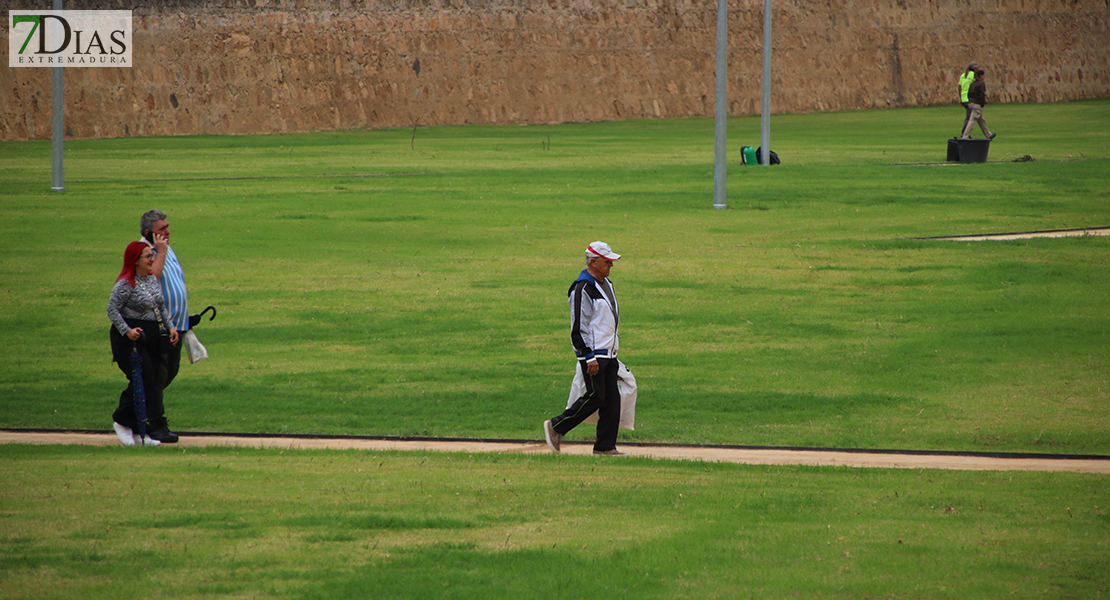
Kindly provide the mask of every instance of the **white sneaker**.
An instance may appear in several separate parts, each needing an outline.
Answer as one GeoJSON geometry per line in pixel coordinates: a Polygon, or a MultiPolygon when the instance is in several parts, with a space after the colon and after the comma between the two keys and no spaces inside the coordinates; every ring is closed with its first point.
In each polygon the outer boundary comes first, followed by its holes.
{"type": "Polygon", "coordinates": [[[126,446],[135,446],[134,433],[130,428],[114,422],[113,425],[115,432],[122,443],[126,446]]]}
{"type": "Polygon", "coordinates": [[[553,451],[557,453],[561,452],[560,448],[562,435],[557,433],[553,428],[551,420],[548,420],[544,422],[545,441],[548,447],[553,451]]]}
{"type": "Polygon", "coordinates": [[[161,446],[162,442],[154,439],[149,436],[143,436],[142,439],[143,445],[152,447],[161,446]]]}

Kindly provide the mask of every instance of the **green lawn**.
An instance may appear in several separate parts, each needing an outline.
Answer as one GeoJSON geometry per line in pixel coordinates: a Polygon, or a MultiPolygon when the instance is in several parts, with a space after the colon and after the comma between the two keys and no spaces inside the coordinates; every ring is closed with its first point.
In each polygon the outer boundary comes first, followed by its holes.
{"type": "MultiPolygon", "coordinates": [[[[584,244],[602,238],[625,256],[612,271],[622,303],[622,356],[641,384],[634,441],[1110,454],[1107,357],[1110,346],[1110,237],[974,243],[920,240],[930,236],[1110,225],[1110,101],[989,107],[992,164],[944,165],[945,144],[963,113],[954,107],[775,116],[771,140],[782,166],[739,167],[739,147],[759,140],[758,118],[730,120],[729,210],[712,209],[712,121],[703,119],[525,127],[466,127],[263,136],[69,141],[65,193],[49,192],[49,143],[0,143],[0,427],[106,429],[124,376],[109,361],[105,307],[125,243],[138,237],[138,215],[153,206],[170,213],[174,246],[185,266],[194,311],[214,303],[220,316],[197,329],[213,357],[184,370],[166,395],[174,430],[540,438],[540,423],[565,403],[573,368],[564,291],[581,268],[584,244]]],[[[1105,475],[772,467],[584,457],[279,450],[0,445],[0,599],[425,598],[1096,598],[1110,596],[1110,518],[1105,475]]]]}
{"type": "Polygon", "coordinates": [[[637,430],[621,439],[637,441],[1109,454],[1110,237],[975,243],[920,240],[930,236],[1110,225],[1110,100],[1061,104],[991,106],[986,117],[998,133],[987,165],[944,164],[945,142],[963,114],[958,107],[778,116],[773,120],[772,145],[784,163],[770,168],[739,166],[740,145],[758,143],[758,118],[731,119],[728,210],[712,209],[712,120],[692,119],[523,127],[449,127],[263,136],[67,141],[65,193],[49,192],[50,143],[1,143],[0,152],[0,426],[106,429],[124,377],[109,360],[105,306],[126,243],[138,236],[138,215],[155,206],[170,214],[174,246],[185,267],[194,312],[213,303],[220,316],[197,329],[212,358],[184,370],[167,394],[168,417],[174,430],[539,438],[541,421],[563,407],[573,371],[565,290],[581,268],[584,245],[600,238],[626,256],[612,271],[622,305],[622,357],[640,381],[637,430]]]}
{"type": "Polygon", "coordinates": [[[122,600],[151,598],[442,599],[905,598],[1015,599],[1098,598],[1110,595],[1110,525],[1105,476],[1075,474],[768,467],[591,457],[230,449],[31,446],[0,445],[0,597],[15,600],[122,600]]]}

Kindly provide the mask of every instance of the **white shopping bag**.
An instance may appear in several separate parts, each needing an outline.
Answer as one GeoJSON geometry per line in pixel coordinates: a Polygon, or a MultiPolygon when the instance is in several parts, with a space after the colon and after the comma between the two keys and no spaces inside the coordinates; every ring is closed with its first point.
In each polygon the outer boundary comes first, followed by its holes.
{"type": "MultiPolygon", "coordinates": [[[[632,373],[623,363],[618,360],[619,367],[618,374],[618,386],[621,398],[621,412],[619,428],[634,430],[637,393],[637,386],[636,381],[632,373]]],[[[575,375],[572,383],[567,405],[567,409],[586,393],[585,383],[581,368],[576,363],[575,368],[575,375]]],[[[596,423],[598,418],[596,411],[584,420],[585,423],[596,423]]]]}
{"type": "Polygon", "coordinates": [[[185,332],[181,337],[190,363],[193,364],[208,357],[208,353],[205,347],[199,340],[191,328],[185,332]]]}

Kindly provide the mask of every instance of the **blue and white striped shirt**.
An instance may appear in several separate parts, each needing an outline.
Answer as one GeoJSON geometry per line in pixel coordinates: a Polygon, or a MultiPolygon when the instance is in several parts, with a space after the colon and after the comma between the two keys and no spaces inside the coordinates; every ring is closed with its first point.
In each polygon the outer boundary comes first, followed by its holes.
{"type": "Polygon", "coordinates": [[[187,293],[183,271],[172,247],[167,247],[167,254],[160,280],[162,293],[170,319],[176,329],[182,334],[189,328],[189,316],[187,302],[187,293]]]}

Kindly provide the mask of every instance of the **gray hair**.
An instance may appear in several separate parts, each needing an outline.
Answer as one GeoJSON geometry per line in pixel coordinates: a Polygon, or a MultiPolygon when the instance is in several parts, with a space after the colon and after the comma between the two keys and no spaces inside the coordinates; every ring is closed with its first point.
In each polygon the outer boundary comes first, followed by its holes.
{"type": "Polygon", "coordinates": [[[148,211],[142,215],[140,222],[140,235],[145,237],[146,231],[154,229],[154,223],[160,220],[168,220],[167,214],[157,209],[148,211]]]}

